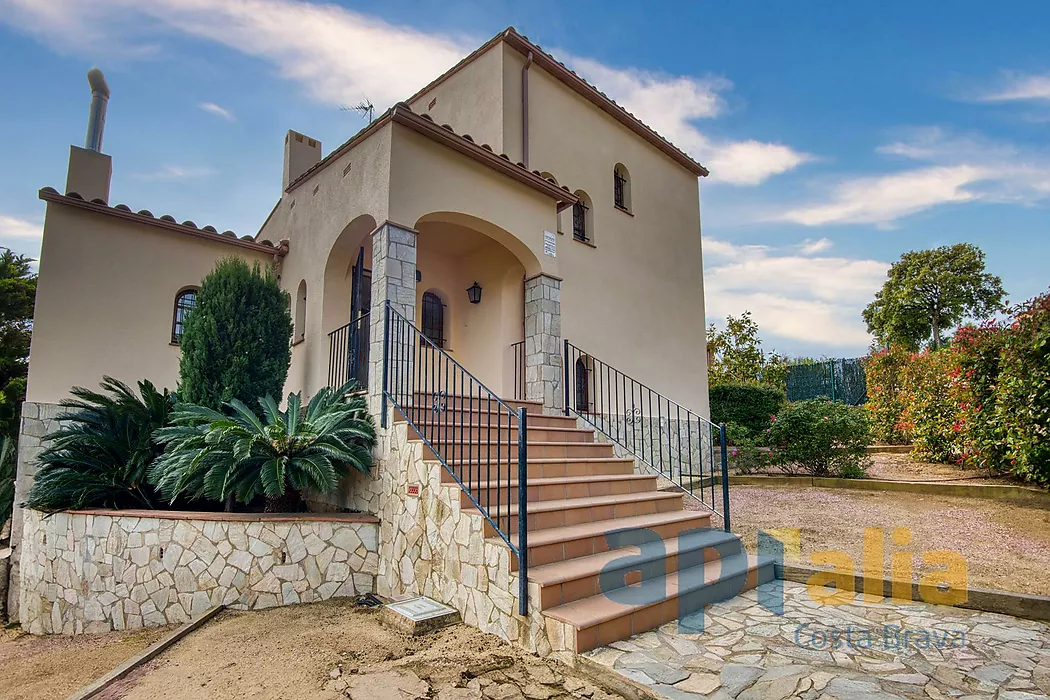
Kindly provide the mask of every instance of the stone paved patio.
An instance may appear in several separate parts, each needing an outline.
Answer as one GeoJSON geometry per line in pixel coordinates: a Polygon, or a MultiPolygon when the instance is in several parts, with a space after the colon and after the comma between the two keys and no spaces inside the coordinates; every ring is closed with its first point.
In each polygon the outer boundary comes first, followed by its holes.
{"type": "Polygon", "coordinates": [[[647,686],[670,700],[728,700],[782,700],[789,697],[805,700],[891,700],[897,698],[979,700],[1032,700],[1050,697],[1050,625],[1007,616],[918,603],[866,603],[858,595],[851,604],[836,606],[814,603],[803,584],[776,581],[653,631],[586,653],[590,657],[647,686]],[[778,585],[784,585],[782,616],[757,602],[776,595],[778,585]]]}

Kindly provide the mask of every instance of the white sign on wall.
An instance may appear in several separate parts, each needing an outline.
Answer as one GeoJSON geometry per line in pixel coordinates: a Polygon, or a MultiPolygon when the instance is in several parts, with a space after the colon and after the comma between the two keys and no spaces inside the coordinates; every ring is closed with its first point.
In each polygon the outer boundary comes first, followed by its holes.
{"type": "Polygon", "coordinates": [[[556,247],[557,243],[556,234],[553,232],[544,230],[544,254],[551,257],[556,257],[556,247]]]}

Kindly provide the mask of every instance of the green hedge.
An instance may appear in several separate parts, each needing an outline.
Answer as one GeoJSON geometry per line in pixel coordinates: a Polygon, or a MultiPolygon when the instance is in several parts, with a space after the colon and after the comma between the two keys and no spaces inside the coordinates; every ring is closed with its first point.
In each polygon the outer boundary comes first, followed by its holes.
{"type": "Polygon", "coordinates": [[[761,433],[769,426],[771,417],[777,413],[786,400],[785,393],[765,386],[721,384],[710,388],[710,398],[711,418],[714,423],[735,423],[749,430],[753,434],[761,433]]]}

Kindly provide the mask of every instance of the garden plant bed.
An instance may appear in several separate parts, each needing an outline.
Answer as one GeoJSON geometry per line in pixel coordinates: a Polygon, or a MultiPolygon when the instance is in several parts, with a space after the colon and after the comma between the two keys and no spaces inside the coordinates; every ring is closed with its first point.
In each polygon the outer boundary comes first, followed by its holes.
{"type": "MultiPolygon", "coordinates": [[[[914,553],[914,579],[936,568],[924,566],[920,556],[923,551],[950,550],[959,552],[966,560],[969,586],[1050,596],[1050,580],[1045,573],[1050,556],[1050,507],[1042,502],[1020,502],[889,492],[854,491],[786,486],[772,487],[732,486],[731,493],[733,531],[741,535],[750,552],[755,550],[758,529],[799,528],[802,559],[795,562],[811,566],[810,554],[828,550],[844,551],[854,560],[856,570],[861,570],[864,528],[884,528],[885,572],[890,573],[890,554],[895,551],[908,550],[914,553]],[[913,539],[907,547],[891,545],[890,534],[897,527],[910,528],[913,539]]],[[[687,508],[703,507],[687,498],[687,508]]]]}
{"type": "Polygon", "coordinates": [[[143,630],[71,637],[61,636],[35,637],[13,629],[0,631],[0,693],[7,700],[47,700],[64,698],[139,653],[171,631],[172,627],[156,627],[143,630]]]}
{"type": "Polygon", "coordinates": [[[595,700],[607,700],[624,697],[582,668],[578,671],[550,659],[542,660],[475,628],[457,625],[414,638],[380,624],[375,610],[357,606],[351,599],[334,599],[326,602],[253,612],[226,611],[98,696],[110,700],[178,700],[205,697],[216,699],[313,698],[371,700],[426,698],[465,700],[482,697],[481,688],[499,689],[502,698],[571,698],[574,689],[595,700]]]}

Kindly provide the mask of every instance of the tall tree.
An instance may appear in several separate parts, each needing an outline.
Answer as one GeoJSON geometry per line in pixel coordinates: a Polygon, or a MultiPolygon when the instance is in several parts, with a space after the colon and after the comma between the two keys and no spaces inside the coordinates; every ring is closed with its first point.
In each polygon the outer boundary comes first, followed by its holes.
{"type": "Polygon", "coordinates": [[[31,268],[32,259],[0,247],[0,435],[15,437],[18,433],[21,405],[25,397],[28,361],[37,279],[31,268]]]}
{"type": "Polygon", "coordinates": [[[709,360],[708,374],[710,385],[727,384],[761,383],[783,390],[786,378],[786,359],[775,352],[763,353],[758,324],[753,319],[750,311],[744,311],[739,318],[727,314],[725,330],[718,330],[714,324],[709,325],[707,333],[707,345],[709,360]]]}
{"type": "Polygon", "coordinates": [[[869,330],[883,345],[901,345],[916,351],[925,341],[933,350],[941,346],[945,334],[967,317],[979,318],[991,315],[1002,308],[1005,292],[999,277],[986,272],[984,251],[971,244],[961,243],[928,250],[906,252],[890,268],[887,281],[862,314],[869,330]]]}
{"type": "Polygon", "coordinates": [[[179,397],[183,402],[199,404],[217,410],[225,403],[236,399],[248,405],[258,405],[258,400],[264,396],[279,397],[282,392],[290,362],[292,324],[287,293],[281,290],[275,276],[268,271],[263,274],[258,263],[251,267],[244,260],[232,257],[220,261],[213,272],[206,276],[196,297],[196,307],[187,315],[181,341],[182,355],[180,363],[179,397]]]}

